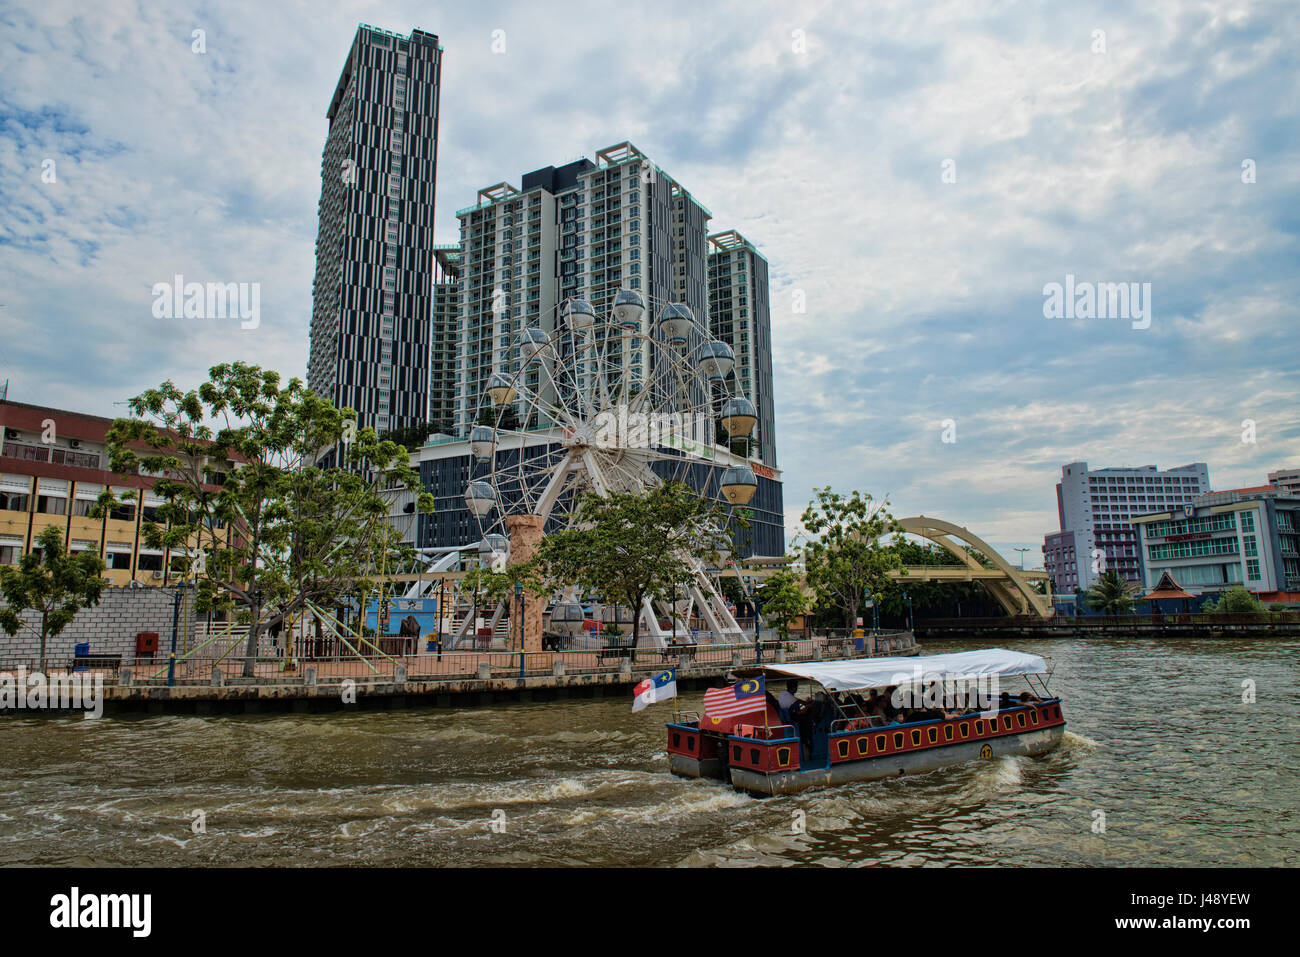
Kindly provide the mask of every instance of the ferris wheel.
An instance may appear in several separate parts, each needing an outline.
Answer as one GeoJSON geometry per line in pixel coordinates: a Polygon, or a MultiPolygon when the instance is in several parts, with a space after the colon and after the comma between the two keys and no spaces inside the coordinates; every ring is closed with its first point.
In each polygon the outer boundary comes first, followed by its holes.
{"type": "MultiPolygon", "coordinates": [[[[703,494],[717,494],[732,507],[748,504],[757,489],[757,479],[747,461],[718,446],[718,423],[729,440],[748,439],[758,419],[752,401],[732,393],[728,381],[736,361],[728,344],[711,338],[684,303],[663,303],[654,321],[647,321],[647,307],[641,292],[621,288],[612,298],[604,318],[587,299],[567,299],[550,318],[553,332],[538,326],[522,329],[516,344],[518,364],[489,378],[478,420],[469,437],[473,465],[464,498],[480,527],[479,554],[483,563],[503,567],[509,552],[508,518],[517,515],[541,516],[548,534],[580,522],[580,499],[589,491],[601,496],[643,491],[669,481],[687,483],[703,494]]],[[[708,625],[714,640],[740,639],[742,632],[701,562],[685,555],[693,577],[682,587],[708,625]]],[[[645,632],[654,646],[664,643],[655,610],[648,601],[641,613],[645,632]]]]}

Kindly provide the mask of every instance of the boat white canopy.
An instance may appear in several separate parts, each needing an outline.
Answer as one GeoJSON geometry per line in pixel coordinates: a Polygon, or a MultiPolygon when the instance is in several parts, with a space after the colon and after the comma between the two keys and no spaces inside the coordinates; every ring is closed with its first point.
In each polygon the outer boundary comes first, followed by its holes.
{"type": "Polygon", "coordinates": [[[760,674],[812,680],[820,684],[829,691],[859,691],[898,685],[966,680],[995,676],[1002,677],[1046,673],[1048,669],[1043,657],[997,648],[930,656],[851,659],[779,664],[735,670],[738,675],[760,674]]]}

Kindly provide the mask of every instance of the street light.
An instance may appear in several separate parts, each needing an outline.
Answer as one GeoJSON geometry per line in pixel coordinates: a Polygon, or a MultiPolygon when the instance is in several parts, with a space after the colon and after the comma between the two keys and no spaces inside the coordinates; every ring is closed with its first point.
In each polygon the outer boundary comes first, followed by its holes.
{"type": "Polygon", "coordinates": [[[178,583],[178,588],[174,598],[173,615],[173,620],[168,668],[168,678],[167,683],[169,687],[174,686],[175,675],[176,653],[177,636],[179,621],[179,616],[187,583],[183,580],[178,583]]]}
{"type": "Polygon", "coordinates": [[[1020,570],[1024,572],[1024,553],[1032,549],[1025,547],[1015,547],[1013,550],[1020,552],[1020,570]]]}
{"type": "Polygon", "coordinates": [[[525,649],[524,626],[524,606],[523,585],[521,581],[515,583],[515,592],[517,600],[519,612],[520,667],[520,678],[525,678],[525,649]]]}

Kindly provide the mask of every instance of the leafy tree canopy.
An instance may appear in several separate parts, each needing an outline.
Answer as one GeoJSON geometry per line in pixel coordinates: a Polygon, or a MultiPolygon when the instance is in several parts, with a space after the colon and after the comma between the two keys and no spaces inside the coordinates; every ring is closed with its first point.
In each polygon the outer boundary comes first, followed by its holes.
{"type": "Polygon", "coordinates": [[[106,563],[96,554],[87,550],[71,556],[65,552],[63,531],[52,525],[39,534],[34,548],[22,556],[16,566],[0,566],[0,591],[7,605],[0,609],[0,627],[9,635],[15,635],[22,625],[21,612],[34,611],[39,614],[40,670],[44,671],[47,640],[58,635],[82,608],[98,604],[105,582],[101,577],[106,563]]]}
{"type": "Polygon", "coordinates": [[[817,491],[817,496],[801,516],[801,521],[811,539],[802,549],[806,571],[806,579],[819,603],[837,607],[843,611],[847,627],[853,628],[867,593],[882,594],[889,585],[888,572],[903,565],[898,552],[893,546],[902,541],[898,525],[888,510],[888,501],[875,503],[871,495],[854,491],[846,497],[828,487],[817,491]],[[890,532],[895,533],[891,542],[881,542],[890,532]]]}
{"type": "Polygon", "coordinates": [[[645,599],[667,599],[675,585],[692,577],[691,558],[717,563],[719,534],[725,518],[718,503],[706,500],[684,485],[668,483],[641,493],[620,493],[602,497],[590,492],[581,499],[579,525],[544,537],[536,561],[545,579],[557,585],[575,584],[629,608],[633,614],[633,647],[639,640],[640,613],[645,599]]]}
{"type": "MultiPolygon", "coordinates": [[[[393,441],[380,441],[372,429],[355,430],[355,414],[314,395],[296,377],[282,386],[278,373],[237,361],[211,367],[208,382],[184,392],[170,380],[129,400],[130,418],[116,420],[107,437],[112,471],[155,476],[152,491],[164,501],[155,521],[144,524],[143,537],[150,546],[186,553],[198,587],[198,609],[231,604],[248,612],[251,625],[244,674],[252,676],[259,633],[315,604],[328,607],[361,598],[376,587],[371,576],[403,567],[411,558],[388,519],[395,491],[419,486],[406,449],[393,441]],[[346,443],[345,467],[318,465],[327,452],[346,443]]],[[[420,512],[432,511],[432,496],[421,492],[417,503],[420,512]]]]}

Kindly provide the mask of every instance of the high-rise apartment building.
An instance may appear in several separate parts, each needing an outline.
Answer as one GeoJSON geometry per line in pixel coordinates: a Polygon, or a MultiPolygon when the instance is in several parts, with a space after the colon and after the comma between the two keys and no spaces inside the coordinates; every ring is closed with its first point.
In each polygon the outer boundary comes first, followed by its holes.
{"type": "Polygon", "coordinates": [[[434,296],[430,345],[430,372],[429,421],[435,431],[449,434],[454,430],[457,384],[457,351],[461,322],[460,316],[461,292],[461,255],[459,243],[435,246],[434,296]]]}
{"type": "MultiPolygon", "coordinates": [[[[667,303],[685,303],[697,322],[683,349],[688,356],[714,334],[710,318],[709,210],[635,146],[625,141],[561,166],[548,166],[523,175],[518,187],[504,181],[479,190],[476,204],[457,212],[460,228],[459,260],[439,247],[440,280],[436,283],[435,340],[457,306],[455,356],[440,363],[455,370],[442,392],[437,380],[439,348],[433,349],[432,409],[445,408],[447,390],[454,392],[454,435],[463,441],[430,443],[416,454],[423,489],[435,495],[436,512],[420,516],[415,541],[423,548],[456,548],[476,543],[482,530],[464,500],[468,482],[479,472],[466,437],[480,418],[495,422],[497,411],[485,394],[493,373],[517,374],[521,366],[519,339],[526,329],[541,328],[557,350],[572,349],[572,336],[555,335],[565,301],[584,298],[606,316],[619,289],[639,290],[647,304],[640,333],[660,341],[656,321],[667,303]],[[444,283],[459,274],[459,301],[444,293],[444,283]]],[[[751,464],[759,485],[749,505],[752,527],[736,540],[737,556],[784,554],[784,514],[780,472],[775,469],[765,260],[745,260],[746,280],[736,286],[734,300],[756,309],[735,326],[736,379],[731,392],[743,391],[758,407],[766,454],[756,441],[748,456],[719,447],[713,464],[695,463],[684,481],[716,498],[725,466],[751,464]],[[761,332],[739,334],[761,316],[761,332]]],[[[652,391],[661,383],[649,348],[605,357],[612,364],[627,362],[652,391]]],[[[527,390],[545,396],[549,390],[573,388],[566,380],[539,382],[536,362],[525,371],[527,390]]],[[[550,440],[540,431],[530,446],[541,449],[550,440]]],[[[519,424],[533,430],[553,423],[532,421],[519,424]]],[[[525,402],[516,399],[515,414],[525,411],[525,402]]],[[[597,336],[617,333],[602,327],[597,336]]]]}
{"type": "Polygon", "coordinates": [[[357,410],[360,426],[385,430],[421,425],[429,419],[432,321],[435,291],[434,210],[442,49],[436,36],[416,29],[407,37],[362,24],[356,34],[328,110],[329,129],[324,147],[308,374],[308,387],[340,406],[357,410]]]}
{"type": "MultiPolygon", "coordinates": [[[[584,298],[605,314],[619,288],[639,290],[648,304],[642,332],[649,332],[662,306],[671,301],[689,305],[704,336],[708,309],[706,240],[710,212],[631,143],[624,142],[596,152],[596,161],[581,159],[559,167],[549,166],[523,175],[519,189],[503,182],[480,190],[476,205],[460,211],[462,264],[462,301],[456,419],[457,434],[464,435],[482,412],[484,391],[492,372],[518,372],[517,340],[523,329],[534,326],[553,334],[560,304],[567,299],[584,298]]],[[[629,356],[627,360],[649,378],[645,354],[629,356]]]]}
{"type": "Polygon", "coordinates": [[[1086,591],[1107,571],[1116,571],[1123,580],[1142,581],[1141,553],[1130,517],[1189,506],[1193,499],[1209,491],[1208,466],[1201,462],[1161,471],[1154,466],[1089,470],[1085,462],[1073,462],[1062,467],[1062,479],[1056,486],[1061,530],[1046,535],[1044,545],[1045,568],[1051,576],[1055,594],[1071,594],[1077,589],[1086,591]]]}
{"type": "Polygon", "coordinates": [[[709,236],[709,326],[712,336],[730,345],[734,353],[737,390],[753,402],[758,413],[758,422],[753,437],[755,455],[766,465],[774,467],[776,463],[768,262],[747,239],[734,230],[709,236]]]}

